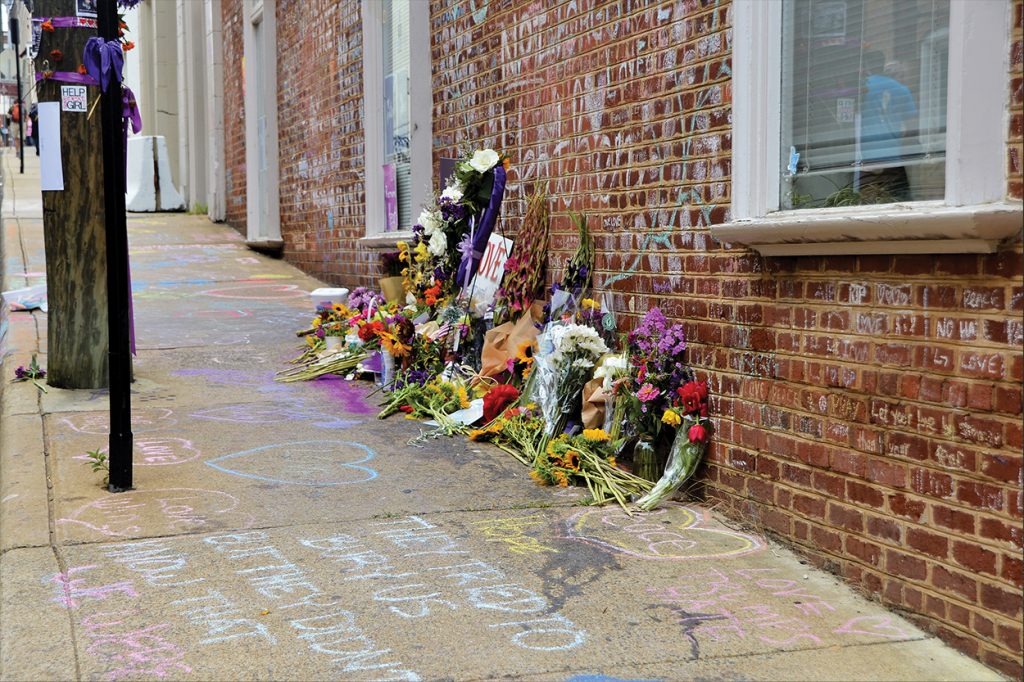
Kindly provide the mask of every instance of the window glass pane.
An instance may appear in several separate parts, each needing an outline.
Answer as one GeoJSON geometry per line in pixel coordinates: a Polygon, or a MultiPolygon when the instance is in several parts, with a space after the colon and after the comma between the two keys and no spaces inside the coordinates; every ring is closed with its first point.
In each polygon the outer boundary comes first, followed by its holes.
{"type": "Polygon", "coordinates": [[[409,0],[388,0],[385,4],[382,36],[383,40],[384,144],[384,163],[395,165],[398,202],[399,228],[409,228],[412,222],[411,210],[410,117],[410,41],[410,21],[409,0]]]}
{"type": "Polygon", "coordinates": [[[949,0],[785,0],[782,54],[781,171],[780,208],[788,209],[943,199],[945,184],[945,151],[949,0]]]}

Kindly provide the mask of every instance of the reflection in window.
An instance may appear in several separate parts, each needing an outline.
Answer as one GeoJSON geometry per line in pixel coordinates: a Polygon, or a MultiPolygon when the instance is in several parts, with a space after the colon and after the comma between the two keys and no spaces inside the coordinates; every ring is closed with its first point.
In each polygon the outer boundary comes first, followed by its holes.
{"type": "Polygon", "coordinates": [[[783,21],[781,153],[781,209],[843,206],[943,199],[945,184],[945,150],[949,1],[943,0],[785,0],[783,21]]]}
{"type": "Polygon", "coordinates": [[[398,225],[404,228],[412,225],[411,204],[411,179],[410,146],[411,129],[410,114],[410,0],[389,0],[384,4],[382,37],[383,46],[384,164],[394,164],[395,170],[398,204],[398,225]]]}

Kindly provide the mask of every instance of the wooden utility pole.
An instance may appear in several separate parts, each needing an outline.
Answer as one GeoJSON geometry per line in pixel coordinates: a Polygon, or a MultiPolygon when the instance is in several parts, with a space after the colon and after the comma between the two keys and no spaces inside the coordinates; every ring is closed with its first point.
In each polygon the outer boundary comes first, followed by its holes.
{"type": "MultiPolygon", "coordinates": [[[[60,112],[60,136],[64,191],[43,191],[43,212],[48,294],[48,338],[47,379],[49,384],[65,388],[98,388],[108,386],[107,243],[105,235],[103,164],[99,86],[88,86],[88,112],[60,112]]],[[[35,64],[37,72],[47,71],[77,73],[87,39],[97,35],[96,28],[56,27],[52,32],[43,31],[35,64]]],[[[33,11],[35,17],[76,17],[76,0],[35,0],[33,11]]],[[[38,102],[60,102],[62,82],[52,79],[37,83],[38,102]]]]}

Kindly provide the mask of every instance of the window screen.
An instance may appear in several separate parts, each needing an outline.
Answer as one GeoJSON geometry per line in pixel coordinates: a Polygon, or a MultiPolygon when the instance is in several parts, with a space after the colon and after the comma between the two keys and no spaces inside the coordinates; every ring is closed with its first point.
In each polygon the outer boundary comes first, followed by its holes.
{"type": "Polygon", "coordinates": [[[786,0],[784,4],[782,59],[781,167],[781,209],[842,206],[943,199],[945,186],[945,151],[949,0],[786,0]]]}

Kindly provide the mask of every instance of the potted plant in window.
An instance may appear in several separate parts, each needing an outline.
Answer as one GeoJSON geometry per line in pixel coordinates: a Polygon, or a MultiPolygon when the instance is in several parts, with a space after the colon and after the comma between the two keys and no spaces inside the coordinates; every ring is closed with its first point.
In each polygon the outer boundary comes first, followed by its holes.
{"type": "Polygon", "coordinates": [[[384,275],[378,282],[387,302],[403,303],[405,296],[402,273],[404,265],[400,258],[400,252],[386,252],[381,254],[381,262],[384,275]]]}

